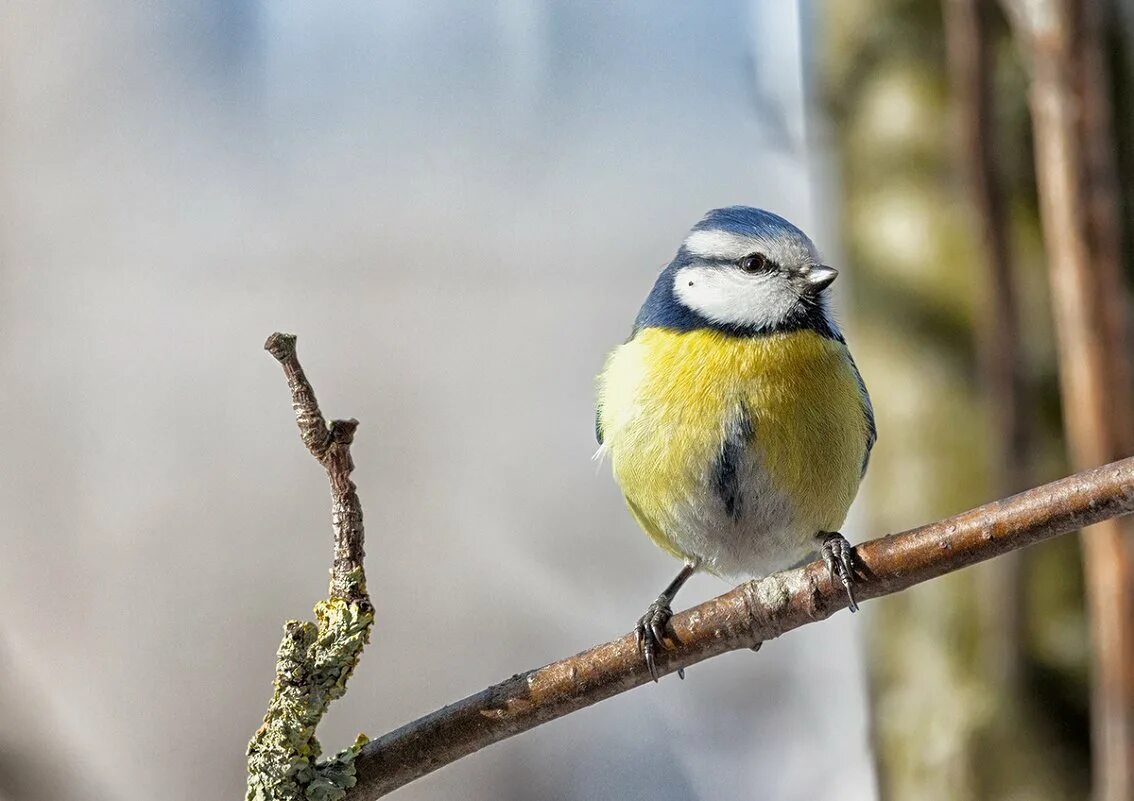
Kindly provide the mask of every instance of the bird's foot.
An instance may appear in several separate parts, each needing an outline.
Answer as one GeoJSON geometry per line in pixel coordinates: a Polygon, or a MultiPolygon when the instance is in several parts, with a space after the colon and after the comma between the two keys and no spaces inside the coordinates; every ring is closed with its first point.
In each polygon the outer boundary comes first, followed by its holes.
{"type": "Polygon", "coordinates": [[[833,580],[837,579],[844,587],[849,600],[849,608],[851,612],[855,612],[859,609],[854,595],[853,586],[855,579],[853,568],[854,552],[852,546],[840,532],[822,534],[821,555],[833,580]]]}
{"type": "MultiPolygon", "coordinates": [[[[669,651],[672,647],[669,643],[664,629],[673,615],[669,600],[663,595],[650,605],[645,614],[639,619],[635,631],[638,646],[655,683],[659,681],[656,662],[656,656],[661,648],[669,651]]],[[[684,669],[678,669],[679,678],[684,678],[684,669]]]]}

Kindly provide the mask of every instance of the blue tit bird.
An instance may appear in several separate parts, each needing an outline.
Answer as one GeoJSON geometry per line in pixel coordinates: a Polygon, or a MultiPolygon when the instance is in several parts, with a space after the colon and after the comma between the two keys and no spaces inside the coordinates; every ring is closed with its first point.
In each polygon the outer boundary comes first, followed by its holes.
{"type": "Polygon", "coordinates": [[[662,270],[637,317],[630,338],[610,354],[598,380],[597,437],[634,518],[655,543],[685,565],[637,623],[638,643],[655,682],[657,649],[666,647],[665,632],[675,594],[695,571],[704,571],[724,578],[763,577],[820,551],[832,576],[844,585],[854,611],[852,549],[839,532],[865,472],[877,432],[870,398],[844,338],[831,315],[826,291],[838,273],[824,264],[810,238],[788,221],[765,210],[737,206],[710,211],[686,236],[672,262],[662,270]]]}

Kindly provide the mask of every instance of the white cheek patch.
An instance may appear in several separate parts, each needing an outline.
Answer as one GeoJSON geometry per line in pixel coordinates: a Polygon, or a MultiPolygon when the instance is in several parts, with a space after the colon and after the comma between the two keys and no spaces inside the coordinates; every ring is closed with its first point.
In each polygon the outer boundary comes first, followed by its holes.
{"type": "Polygon", "coordinates": [[[674,280],[674,291],[680,303],[716,323],[746,327],[769,328],[781,323],[788,315],[800,299],[798,293],[782,275],[776,273],[753,275],[734,268],[721,268],[695,265],[679,269],[674,280]]]}

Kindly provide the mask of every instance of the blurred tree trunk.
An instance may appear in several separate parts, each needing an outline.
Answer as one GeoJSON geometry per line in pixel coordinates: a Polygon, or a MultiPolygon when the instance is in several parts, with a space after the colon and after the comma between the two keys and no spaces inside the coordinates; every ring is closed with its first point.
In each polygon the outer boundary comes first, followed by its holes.
{"type": "MultiPolygon", "coordinates": [[[[992,484],[996,494],[1009,495],[1029,486],[1030,426],[1019,317],[1017,280],[1012,267],[1010,228],[1001,176],[996,159],[993,5],[987,0],[945,0],[943,7],[955,133],[954,152],[967,180],[972,218],[986,275],[984,299],[978,306],[980,365],[992,423],[992,484]]],[[[1022,688],[1023,594],[1023,552],[982,567],[985,600],[982,650],[990,683],[1013,704],[1018,704],[1022,688]]]]}
{"type": "MultiPolygon", "coordinates": [[[[852,334],[878,413],[880,439],[865,487],[873,526],[894,530],[1012,489],[1061,469],[1048,408],[1054,404],[1054,385],[1041,366],[1054,363],[1042,258],[1031,194],[1026,113],[1019,67],[999,56],[1007,32],[994,4],[949,0],[950,23],[984,39],[946,42],[942,3],[925,0],[873,0],[863,3],[827,3],[823,67],[841,167],[843,230],[857,309],[852,334]],[[950,127],[949,98],[962,89],[965,171],[956,170],[958,148],[950,127]],[[995,127],[1014,147],[993,151],[995,127]],[[993,109],[993,90],[1015,101],[993,109]],[[1029,441],[1028,421],[1037,421],[1029,441]]],[[[877,604],[869,619],[874,738],[883,797],[919,801],[1016,798],[1081,799],[1087,785],[1081,647],[1075,637],[1082,629],[1076,549],[1043,547],[1006,569],[968,571],[877,604]],[[990,616],[980,608],[992,590],[998,612],[990,616]]]]}
{"type": "MultiPolygon", "coordinates": [[[[1131,450],[1133,432],[1127,318],[1128,299],[1122,273],[1121,199],[1112,126],[1109,72],[1101,27],[1104,5],[1096,0],[1004,0],[1031,73],[1030,97],[1036,144],[1036,164],[1058,339],[1065,429],[1073,463],[1080,467],[1102,463],[1131,450]]],[[[1113,522],[1084,531],[1083,544],[1093,648],[1091,708],[1094,784],[1097,801],[1126,801],[1134,796],[1134,565],[1130,554],[1130,525],[1113,522]]]]}

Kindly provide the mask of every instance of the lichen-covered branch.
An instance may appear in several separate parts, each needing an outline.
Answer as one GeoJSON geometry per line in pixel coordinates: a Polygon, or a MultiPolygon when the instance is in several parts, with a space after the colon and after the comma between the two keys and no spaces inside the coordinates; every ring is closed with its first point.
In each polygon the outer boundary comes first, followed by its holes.
{"type": "Polygon", "coordinates": [[[327,472],[332,494],[332,519],[335,547],[328,598],[315,605],[316,622],[288,621],[277,656],[275,691],[262,725],[251,740],[248,750],[248,801],[339,801],[355,782],[353,762],[365,740],[361,735],[354,745],[332,759],[320,763],[321,747],[314,732],[330,703],[341,696],[369,638],[374,613],[366,590],[364,567],[364,531],[361,505],[350,475],[353,469],[350,450],[357,420],[335,420],[328,426],[296,355],[294,336],[275,332],[264,346],[284,367],[302,440],[327,472]]]}
{"type": "MultiPolygon", "coordinates": [[[[350,801],[371,801],[479,749],[651,681],[633,634],[627,635],[555,663],[523,673],[423,717],[362,746],[353,763],[358,783],[345,794],[350,801]]],[[[921,582],[1091,524],[1134,512],[1134,457],[1066,478],[916,529],[863,543],[855,549],[859,578],[855,595],[864,600],[901,591],[921,582]]],[[[833,584],[822,562],[815,563],[749,583],[673,617],[670,626],[673,649],[662,654],[658,670],[667,674],[728,651],[746,649],[808,623],[822,620],[848,605],[845,591],[833,584]]]]}

